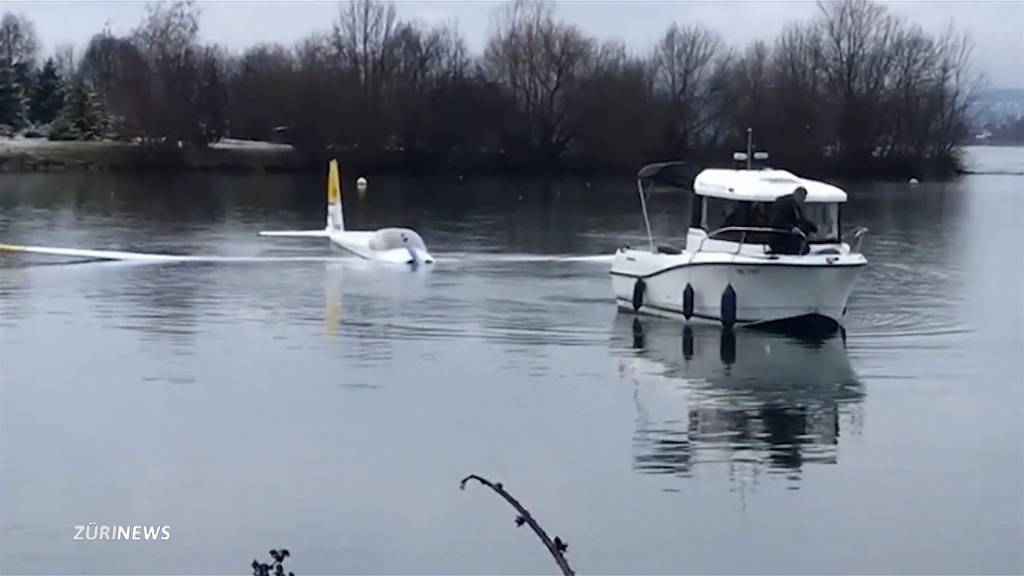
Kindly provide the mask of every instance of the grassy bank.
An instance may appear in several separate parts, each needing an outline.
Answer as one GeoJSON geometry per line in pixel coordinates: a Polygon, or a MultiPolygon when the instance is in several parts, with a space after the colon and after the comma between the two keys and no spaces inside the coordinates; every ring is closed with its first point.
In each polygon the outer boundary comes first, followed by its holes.
{"type": "Polygon", "coordinates": [[[228,139],[205,148],[185,147],[159,147],[127,142],[105,141],[55,141],[20,138],[16,139],[0,139],[0,172],[77,171],[170,171],[193,170],[202,171],[273,172],[301,170],[304,166],[301,156],[289,145],[228,139]]]}

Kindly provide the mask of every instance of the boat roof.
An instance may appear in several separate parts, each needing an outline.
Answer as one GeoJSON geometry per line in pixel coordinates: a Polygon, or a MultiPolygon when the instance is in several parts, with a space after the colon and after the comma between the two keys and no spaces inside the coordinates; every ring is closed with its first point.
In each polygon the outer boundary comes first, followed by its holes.
{"type": "Polygon", "coordinates": [[[803,186],[807,191],[806,201],[812,203],[843,202],[847,201],[847,194],[840,188],[823,182],[801,178],[785,170],[769,169],[738,170],[733,169],[704,169],[695,177],[693,187],[695,193],[699,195],[741,201],[769,202],[791,193],[798,187],[803,186]]]}

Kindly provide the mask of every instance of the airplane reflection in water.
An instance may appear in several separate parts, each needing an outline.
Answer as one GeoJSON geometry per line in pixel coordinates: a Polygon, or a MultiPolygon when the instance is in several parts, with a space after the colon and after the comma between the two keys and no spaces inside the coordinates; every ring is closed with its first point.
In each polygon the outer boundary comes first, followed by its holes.
{"type": "Polygon", "coordinates": [[[738,474],[756,478],[762,471],[781,473],[797,481],[804,464],[837,464],[840,428],[858,430],[863,387],[849,363],[841,334],[803,338],[755,330],[722,331],[716,327],[685,326],[682,330],[677,323],[617,315],[614,328],[613,348],[620,359],[620,374],[633,380],[637,414],[633,465],[636,472],[690,477],[701,466],[723,465],[732,477],[738,474]]]}

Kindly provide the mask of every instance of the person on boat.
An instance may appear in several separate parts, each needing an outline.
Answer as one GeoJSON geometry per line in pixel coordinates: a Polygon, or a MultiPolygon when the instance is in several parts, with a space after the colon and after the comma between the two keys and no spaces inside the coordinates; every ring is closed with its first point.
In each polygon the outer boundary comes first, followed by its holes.
{"type": "Polygon", "coordinates": [[[817,232],[817,226],[805,217],[803,209],[807,194],[807,190],[802,186],[796,188],[791,194],[779,197],[772,204],[770,222],[770,228],[787,231],[791,234],[773,234],[769,244],[772,251],[781,254],[805,254],[808,249],[806,238],[808,234],[817,232]]]}
{"type": "Polygon", "coordinates": [[[723,222],[722,227],[742,227],[755,225],[754,220],[755,215],[753,206],[754,202],[741,202],[736,203],[723,222]]]}
{"type": "MultiPolygon", "coordinates": [[[[722,223],[722,228],[735,227],[765,227],[769,226],[770,215],[767,204],[762,202],[756,202],[738,201],[722,223]]],[[[745,232],[731,231],[720,235],[721,239],[740,242],[744,237],[747,242],[756,243],[768,243],[763,233],[750,231],[745,232]]]]}

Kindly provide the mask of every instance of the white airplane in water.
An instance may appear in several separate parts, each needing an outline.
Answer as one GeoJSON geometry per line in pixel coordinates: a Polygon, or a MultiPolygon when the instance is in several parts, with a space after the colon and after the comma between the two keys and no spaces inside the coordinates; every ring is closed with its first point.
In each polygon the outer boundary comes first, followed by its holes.
{"type": "MultiPolygon", "coordinates": [[[[406,228],[385,228],[374,231],[347,231],[344,226],[337,161],[332,159],[329,166],[328,186],[327,223],[325,229],[305,231],[279,231],[259,232],[263,236],[302,237],[321,237],[362,258],[369,260],[414,265],[434,263],[434,259],[429,253],[421,237],[413,230],[406,228]]],[[[324,261],[326,258],[306,257],[213,256],[161,254],[59,247],[13,245],[0,243],[0,252],[17,252],[100,260],[146,262],[255,262],[278,261],[324,261]]]]}
{"type": "Polygon", "coordinates": [[[384,228],[374,231],[350,231],[345,229],[342,204],[338,165],[336,160],[330,160],[327,189],[327,220],[325,229],[297,231],[261,231],[260,236],[281,237],[323,237],[347,251],[367,260],[416,265],[421,264],[433,264],[434,260],[421,237],[414,230],[407,228],[384,228]]]}

